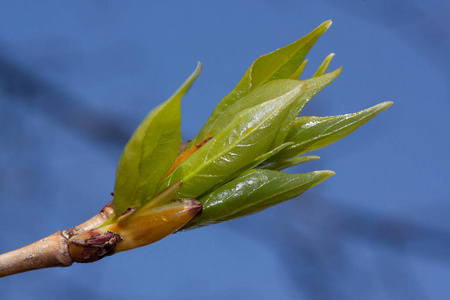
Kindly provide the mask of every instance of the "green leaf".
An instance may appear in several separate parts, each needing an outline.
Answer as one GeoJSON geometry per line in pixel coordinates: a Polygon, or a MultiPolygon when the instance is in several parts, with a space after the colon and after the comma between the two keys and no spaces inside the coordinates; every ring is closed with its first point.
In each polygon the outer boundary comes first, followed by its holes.
{"type": "Polygon", "coordinates": [[[298,69],[289,77],[291,79],[298,80],[302,74],[306,66],[308,60],[306,59],[305,59],[298,69]]]}
{"type": "Polygon", "coordinates": [[[367,122],[379,113],[385,110],[391,106],[393,102],[387,101],[356,113],[327,117],[318,117],[310,116],[297,118],[293,124],[286,138],[287,141],[293,141],[295,144],[286,148],[271,158],[271,160],[276,160],[294,157],[329,145],[350,134],[360,126],[367,122]]]}
{"type": "Polygon", "coordinates": [[[249,169],[256,167],[264,162],[269,158],[280,152],[282,150],[289,146],[295,144],[292,142],[288,142],[283,144],[268,152],[267,152],[260,156],[255,159],[250,165],[251,167],[246,168],[249,169]]]}
{"type": "Polygon", "coordinates": [[[131,137],[124,150],[119,161],[116,173],[116,179],[114,193],[114,206],[116,218],[126,211],[128,208],[142,205],[150,197],[154,195],[158,184],[176,158],[181,144],[180,111],[180,101],[200,72],[201,70],[201,64],[199,63],[196,70],[168,100],[150,112],[131,137]]]}
{"type": "Polygon", "coordinates": [[[205,139],[206,137],[215,134],[211,129],[211,123],[237,101],[260,86],[270,81],[277,79],[286,79],[290,78],[299,71],[299,67],[302,63],[307,53],[319,38],[331,25],[331,21],[326,21],[310,33],[295,42],[260,57],[251,65],[235,88],[217,105],[210,117],[205,124],[196,137],[191,141],[190,145],[194,145],[205,139]]]}
{"type": "Polygon", "coordinates": [[[305,104],[307,103],[316,95],[332,82],[342,73],[343,68],[341,67],[336,70],[332,72],[316,77],[299,81],[306,84],[307,88],[302,98],[305,99],[305,104]]]}
{"type": "Polygon", "coordinates": [[[149,210],[162,206],[171,200],[175,198],[174,197],[182,185],[182,184],[181,180],[171,185],[162,191],[158,193],[154,196],[149,201],[145,203],[136,210],[138,211],[145,210],[149,210]]]}
{"type": "Polygon", "coordinates": [[[263,167],[262,169],[267,169],[271,170],[280,171],[293,166],[307,162],[320,159],[320,157],[318,156],[304,156],[300,157],[296,157],[277,161],[269,165],[263,167]]]}
{"type": "Polygon", "coordinates": [[[280,129],[280,125],[286,117],[293,105],[303,93],[303,85],[299,84],[286,94],[247,109],[238,114],[231,123],[210,140],[202,147],[185,161],[170,175],[165,179],[160,188],[164,188],[173,182],[182,180],[183,184],[178,195],[182,198],[196,198],[218,184],[228,181],[233,174],[263,154],[273,149],[272,144],[280,129]]]}
{"type": "Polygon", "coordinates": [[[203,208],[202,215],[182,229],[191,229],[214,224],[233,219],[258,212],[269,207],[298,196],[308,189],[322,182],[336,173],[329,171],[317,171],[304,174],[292,174],[276,171],[259,169],[261,170],[252,170],[229,182],[198,200],[203,203],[203,208]]]}
{"type": "MultiPolygon", "coordinates": [[[[169,202],[180,188],[183,183],[180,181],[173,184],[160,192],[154,196],[148,201],[142,205],[137,208],[132,214],[137,215],[156,209],[165,205],[169,202]]],[[[112,216],[99,227],[103,227],[112,224],[117,221],[117,217],[112,216]]],[[[119,224],[123,219],[121,218],[119,224]]]]}
{"type": "MultiPolygon", "coordinates": [[[[228,125],[236,116],[238,114],[244,110],[284,95],[289,93],[294,88],[302,84],[296,80],[282,79],[284,80],[275,80],[260,87],[251,93],[245,96],[233,104],[212,122],[210,124],[209,134],[205,138],[214,136],[218,132],[228,125]]],[[[306,89],[305,85],[304,89],[306,89]]]]}
{"type": "Polygon", "coordinates": [[[332,59],[335,55],[336,54],[332,53],[328,55],[319,67],[315,74],[314,73],[313,77],[317,77],[323,75],[327,70],[332,59]]]}
{"type": "MultiPolygon", "coordinates": [[[[293,144],[293,142],[289,142],[281,145],[270,151],[263,154],[255,159],[250,163],[242,167],[236,171],[231,174],[226,177],[230,179],[237,177],[243,173],[258,166],[262,164],[268,159],[287,147],[293,144]]],[[[206,191],[206,193],[218,187],[219,186],[214,186],[208,191],[206,191]]]]}
{"type": "Polygon", "coordinates": [[[302,81],[287,79],[274,80],[258,88],[251,93],[243,97],[226,109],[223,113],[210,123],[209,128],[210,133],[205,137],[211,137],[221,130],[231,122],[237,114],[246,109],[281,96],[287,93],[295,87],[302,83],[305,83],[305,91],[302,97],[297,102],[296,107],[291,109],[289,115],[285,120],[277,140],[273,142],[275,147],[282,143],[290,127],[302,108],[318,93],[338,77],[342,71],[342,67],[334,71],[318,77],[305,80],[302,81]]]}
{"type": "Polygon", "coordinates": [[[314,78],[302,81],[307,87],[305,92],[299,101],[297,101],[293,108],[289,111],[288,115],[283,122],[280,129],[279,133],[273,143],[274,147],[284,142],[287,135],[293,122],[305,105],[318,93],[333,81],[340,75],[342,71],[342,67],[333,72],[314,78]]]}

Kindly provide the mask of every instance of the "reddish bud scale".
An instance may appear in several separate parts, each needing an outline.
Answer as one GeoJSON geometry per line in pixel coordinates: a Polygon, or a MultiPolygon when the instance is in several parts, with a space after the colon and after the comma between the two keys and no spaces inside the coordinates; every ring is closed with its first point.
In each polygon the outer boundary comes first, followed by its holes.
{"type": "MultiPolygon", "coordinates": [[[[171,167],[165,175],[160,182],[160,183],[168,176],[181,164],[188,158],[198,150],[210,140],[212,138],[207,138],[201,142],[191,147],[179,155],[171,167]]],[[[187,145],[186,142],[184,142],[181,149],[180,149],[182,152],[187,145]]]]}
{"type": "Polygon", "coordinates": [[[111,231],[103,232],[98,229],[94,229],[89,231],[73,237],[69,239],[69,253],[73,260],[73,261],[81,263],[88,263],[96,261],[106,256],[113,254],[115,247],[122,239],[119,235],[111,231]]]}

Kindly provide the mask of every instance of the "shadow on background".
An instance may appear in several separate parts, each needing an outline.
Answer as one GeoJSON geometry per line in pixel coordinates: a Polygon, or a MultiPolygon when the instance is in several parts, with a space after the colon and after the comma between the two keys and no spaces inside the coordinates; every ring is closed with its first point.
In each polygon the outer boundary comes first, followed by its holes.
{"type": "MultiPolygon", "coordinates": [[[[283,206],[259,218],[245,218],[237,222],[231,222],[226,226],[237,233],[258,239],[275,253],[290,281],[290,286],[307,299],[430,299],[428,292],[417,278],[411,266],[411,260],[417,259],[431,261],[449,268],[450,261],[450,230],[404,217],[393,217],[359,208],[325,196],[308,194],[299,201],[295,201],[289,206],[283,206]]],[[[50,121],[51,126],[56,126],[88,143],[99,151],[104,151],[108,161],[114,165],[117,151],[121,149],[129,137],[129,126],[133,121],[117,115],[106,114],[78,99],[65,89],[40,75],[39,70],[32,70],[17,63],[10,53],[0,51],[0,134],[2,138],[2,146],[0,152],[0,194],[2,198],[0,206],[5,215],[3,222],[12,231],[17,230],[15,243],[20,247],[27,238],[26,233],[16,227],[17,222],[24,222],[28,218],[9,208],[8,201],[18,201],[24,206],[31,206],[36,194],[42,195],[52,193],[53,187],[49,182],[47,161],[52,154],[47,149],[46,133],[36,133],[32,120],[37,113],[50,121]]],[[[448,26],[449,1],[435,1],[429,6],[400,1],[325,1],[335,8],[389,28],[429,62],[448,83],[450,63],[446,53],[449,48],[450,38],[448,26]]],[[[40,197],[40,207],[35,210],[35,214],[43,214],[42,221],[52,214],[52,205],[65,205],[40,197]]],[[[84,299],[100,297],[103,292],[83,287],[84,299]]],[[[8,251],[11,243],[5,235],[0,235],[0,251],[8,251]]],[[[449,211],[448,200],[432,199],[440,205],[436,210],[449,211]]],[[[63,288],[47,292],[52,297],[63,296],[63,288]]],[[[276,6],[275,2],[267,2],[269,6],[276,6]]],[[[101,200],[96,207],[101,207],[101,200]]]]}
{"type": "MultiPolygon", "coordinates": [[[[383,251],[389,251],[400,257],[418,256],[445,264],[450,264],[450,231],[431,228],[416,222],[386,217],[351,207],[340,206],[332,199],[316,199],[321,197],[315,194],[314,199],[304,198],[295,202],[294,210],[279,210],[271,218],[255,219],[244,218],[237,224],[231,222],[227,225],[236,232],[258,238],[276,252],[295,288],[309,299],[352,299],[353,292],[344,287],[356,283],[366,299],[379,299],[383,294],[393,298],[426,299],[425,293],[413,275],[405,269],[405,261],[384,259],[383,251]],[[347,246],[353,243],[361,244],[368,248],[382,249],[381,253],[370,253],[365,267],[353,264],[353,255],[347,246]],[[293,219],[303,220],[300,224],[292,224],[293,219]]],[[[3,96],[9,101],[0,112],[4,137],[9,135],[10,139],[4,139],[3,144],[12,156],[8,158],[10,168],[15,165],[24,166],[14,161],[29,156],[26,152],[33,151],[33,160],[40,163],[27,170],[29,181],[21,183],[35,191],[46,180],[44,175],[36,170],[45,170],[44,159],[39,157],[39,152],[45,152],[45,141],[34,139],[32,129],[23,124],[30,109],[37,110],[61,126],[73,131],[102,146],[120,147],[128,140],[128,134],[118,121],[107,117],[74,99],[44,80],[40,80],[37,74],[31,74],[10,62],[8,58],[0,56],[0,77],[3,96]]],[[[84,290],[87,296],[102,295],[94,290],[84,290]]],[[[9,188],[2,185],[1,190],[9,188]]]]}

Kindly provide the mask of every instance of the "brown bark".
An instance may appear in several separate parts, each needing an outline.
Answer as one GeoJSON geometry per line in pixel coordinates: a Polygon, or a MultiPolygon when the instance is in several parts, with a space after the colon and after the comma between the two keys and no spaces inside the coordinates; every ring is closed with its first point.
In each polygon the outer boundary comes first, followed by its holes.
{"type": "Polygon", "coordinates": [[[60,231],[29,245],[0,255],[0,277],[7,276],[23,272],[44,268],[59,267],[67,267],[73,264],[73,260],[69,253],[69,238],[83,233],[99,226],[105,222],[113,213],[113,207],[111,201],[95,216],[83,223],[75,227],[66,230],[60,231]]]}
{"type": "MultiPolygon", "coordinates": [[[[66,230],[60,231],[25,247],[0,255],[0,277],[43,268],[60,267],[69,267],[73,262],[86,263],[93,262],[120,251],[125,251],[153,243],[178,230],[202,212],[202,203],[194,199],[179,199],[170,201],[161,206],[153,207],[153,201],[135,210],[129,210],[111,224],[102,226],[114,213],[113,202],[109,203],[96,215],[82,224],[66,230]]],[[[168,188],[159,194],[162,199],[170,198],[172,189],[168,188]]]]}
{"type": "Polygon", "coordinates": [[[57,267],[66,267],[72,265],[73,261],[68,254],[68,243],[66,238],[62,235],[62,231],[59,231],[51,235],[34,243],[13,251],[0,255],[0,277],[7,276],[14,274],[42,268],[57,267]]]}

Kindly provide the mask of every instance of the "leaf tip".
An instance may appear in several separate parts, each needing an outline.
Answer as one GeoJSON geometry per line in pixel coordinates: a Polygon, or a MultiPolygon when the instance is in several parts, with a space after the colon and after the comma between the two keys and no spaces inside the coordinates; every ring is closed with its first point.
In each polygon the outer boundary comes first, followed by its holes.
{"type": "Polygon", "coordinates": [[[303,94],[308,87],[308,83],[304,82],[302,82],[293,89],[296,92],[294,93],[299,93],[303,94]]]}
{"type": "Polygon", "coordinates": [[[316,184],[322,183],[322,182],[331,177],[337,174],[333,171],[329,170],[321,170],[316,172],[320,174],[318,177],[319,179],[317,183],[316,184]]]}
{"type": "Polygon", "coordinates": [[[375,108],[376,108],[377,113],[378,113],[387,109],[395,103],[392,101],[387,101],[380,103],[372,107],[375,108]]]}
{"type": "Polygon", "coordinates": [[[331,24],[332,26],[332,20],[328,20],[324,22],[324,24],[323,22],[321,26],[323,26],[327,29],[330,28],[331,24]]]}
{"type": "Polygon", "coordinates": [[[386,109],[393,105],[395,103],[392,101],[386,101],[382,103],[380,103],[384,105],[386,109]]]}
{"type": "Polygon", "coordinates": [[[183,182],[184,181],[180,180],[178,181],[174,184],[173,185],[174,188],[178,190],[182,186],[183,182]]]}
{"type": "Polygon", "coordinates": [[[199,61],[198,60],[196,70],[194,72],[195,74],[199,74],[202,70],[203,67],[201,62],[199,61]]]}
{"type": "Polygon", "coordinates": [[[336,78],[341,75],[341,74],[343,70],[343,66],[340,67],[332,72],[330,73],[336,73],[336,78]]]}
{"type": "Polygon", "coordinates": [[[322,171],[325,172],[323,173],[327,175],[327,178],[331,177],[337,174],[335,172],[330,170],[322,171]]]}
{"type": "Polygon", "coordinates": [[[321,171],[316,171],[319,176],[320,180],[319,184],[321,182],[322,182],[327,179],[337,174],[333,171],[329,170],[319,170],[321,171]]]}

